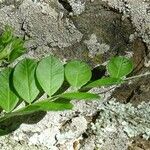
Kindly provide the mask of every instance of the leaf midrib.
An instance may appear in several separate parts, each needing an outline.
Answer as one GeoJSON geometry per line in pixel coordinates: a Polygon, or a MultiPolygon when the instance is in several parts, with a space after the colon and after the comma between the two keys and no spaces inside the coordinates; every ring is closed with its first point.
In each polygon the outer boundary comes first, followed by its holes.
{"type": "MultiPolygon", "coordinates": [[[[8,107],[8,110],[7,111],[9,111],[10,110],[10,88],[9,88],[9,82],[7,83],[8,102],[7,103],[8,106],[7,106],[8,107]]],[[[9,75],[9,71],[7,75],[9,75]]],[[[10,81],[8,80],[8,81],[10,81]]]]}
{"type": "Polygon", "coordinates": [[[79,75],[79,73],[78,71],[75,79],[75,87],[77,87],[77,83],[79,75]]]}
{"type": "Polygon", "coordinates": [[[52,79],[52,57],[51,56],[50,63],[50,67],[51,69],[49,69],[50,73],[50,77],[49,80],[50,78],[49,83],[49,91],[50,93],[49,94],[50,98],[52,93],[51,92],[51,85],[52,81],[51,83],[52,79]]]}
{"type": "Polygon", "coordinates": [[[28,89],[28,93],[29,99],[31,102],[31,88],[29,82],[29,75],[28,66],[28,62],[26,58],[26,64],[25,62],[26,68],[25,66],[26,69],[27,79],[28,89]]]}
{"type": "Polygon", "coordinates": [[[121,67],[123,63],[124,59],[122,57],[121,62],[119,65],[117,74],[116,78],[118,78],[121,68],[121,67]]]}

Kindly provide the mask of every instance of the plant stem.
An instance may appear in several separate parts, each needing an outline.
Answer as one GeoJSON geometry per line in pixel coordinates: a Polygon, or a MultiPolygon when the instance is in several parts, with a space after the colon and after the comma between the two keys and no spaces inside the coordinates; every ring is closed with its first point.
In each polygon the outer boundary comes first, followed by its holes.
{"type": "MultiPolygon", "coordinates": [[[[40,102],[48,100],[53,100],[51,102],[55,101],[57,98],[52,98],[50,99],[48,98],[41,101],[37,102],[36,102],[32,104],[30,104],[24,107],[14,111],[10,113],[5,114],[4,116],[0,117],[0,122],[1,122],[9,118],[16,116],[27,115],[32,113],[36,111],[29,111],[31,112],[28,111],[24,113],[23,112],[25,109],[31,106],[34,106],[39,104],[40,102]]],[[[36,110],[39,111],[41,110],[36,110]]]]}
{"type": "Polygon", "coordinates": [[[150,72],[146,72],[145,74],[136,75],[136,76],[129,77],[123,80],[126,81],[138,78],[145,76],[150,75],[150,72]]]}

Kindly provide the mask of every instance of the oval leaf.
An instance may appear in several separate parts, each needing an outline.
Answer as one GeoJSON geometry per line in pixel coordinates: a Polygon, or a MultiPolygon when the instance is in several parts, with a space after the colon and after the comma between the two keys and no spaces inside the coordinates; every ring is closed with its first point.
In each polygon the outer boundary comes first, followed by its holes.
{"type": "Polygon", "coordinates": [[[0,118],[0,122],[1,122],[12,117],[17,116],[26,115],[41,111],[60,111],[69,110],[73,108],[73,104],[70,103],[70,100],[58,99],[57,100],[52,102],[53,101],[49,101],[52,99],[48,99],[38,102],[32,104],[18,110],[14,112],[6,114],[5,116],[0,118]]]}
{"type": "Polygon", "coordinates": [[[91,78],[92,75],[90,67],[85,63],[80,61],[72,61],[68,63],[67,64],[65,68],[65,75],[67,80],[70,84],[72,86],[76,88],[79,88],[86,84],[91,78]]]}
{"type": "Polygon", "coordinates": [[[118,57],[113,57],[109,62],[107,65],[107,69],[111,77],[117,78],[121,78],[124,77],[130,73],[133,69],[133,65],[131,60],[127,58],[120,56],[118,57]]]}
{"type": "Polygon", "coordinates": [[[100,97],[99,95],[90,93],[82,92],[72,92],[68,93],[65,93],[59,96],[66,99],[70,99],[71,101],[71,99],[84,100],[97,99],[101,98],[100,97]]]}
{"type": "Polygon", "coordinates": [[[65,102],[60,100],[55,102],[56,101],[52,102],[48,100],[44,100],[36,103],[30,104],[32,105],[27,106],[24,108],[15,112],[14,113],[14,114],[10,115],[12,118],[12,115],[14,116],[15,115],[24,115],[29,114],[40,111],[58,111],[69,110],[73,108],[73,105],[69,102],[71,101],[65,101],[65,102]]]}
{"type": "Polygon", "coordinates": [[[34,105],[39,106],[41,111],[58,111],[69,110],[73,108],[73,104],[69,103],[71,102],[66,100],[65,102],[62,98],[62,100],[60,99],[56,100],[58,101],[54,101],[52,102],[48,100],[46,101],[47,100],[43,101],[40,102],[34,105]]]}
{"type": "Polygon", "coordinates": [[[9,112],[13,110],[17,104],[19,100],[15,94],[13,92],[10,87],[10,83],[9,85],[10,79],[10,75],[12,70],[11,68],[7,68],[7,69],[0,72],[0,85],[1,83],[0,88],[0,106],[7,112],[9,112]]]}
{"type": "Polygon", "coordinates": [[[64,69],[63,65],[59,60],[52,56],[49,56],[40,61],[36,70],[36,73],[37,79],[39,83],[45,92],[50,96],[52,96],[61,86],[64,80],[64,69]]]}
{"type": "Polygon", "coordinates": [[[37,64],[38,63],[34,60],[29,59],[25,59],[23,60],[17,64],[17,65],[14,70],[13,77],[13,81],[14,87],[21,98],[25,100],[26,102],[30,103],[36,98],[39,93],[39,91],[36,85],[35,78],[35,71],[37,64]]]}
{"type": "Polygon", "coordinates": [[[103,86],[107,86],[117,84],[119,84],[123,81],[119,78],[118,80],[118,78],[106,77],[101,79],[100,79],[90,83],[84,87],[86,88],[90,88],[103,86]]]}

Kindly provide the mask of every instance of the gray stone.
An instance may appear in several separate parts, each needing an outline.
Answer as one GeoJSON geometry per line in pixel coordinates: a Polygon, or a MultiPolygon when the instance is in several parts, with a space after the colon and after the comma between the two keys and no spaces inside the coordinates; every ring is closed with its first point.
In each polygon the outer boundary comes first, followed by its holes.
{"type": "Polygon", "coordinates": [[[128,138],[135,137],[139,135],[148,140],[150,136],[150,119],[149,115],[150,113],[149,106],[150,108],[150,103],[143,103],[136,108],[134,107],[130,104],[125,104],[117,103],[113,101],[111,101],[99,108],[100,110],[100,114],[98,119],[97,119],[95,124],[92,123],[92,128],[95,134],[96,134],[96,138],[95,140],[98,148],[108,150],[121,150],[119,149],[126,150],[128,147],[128,138]]]}
{"type": "MultiPolygon", "coordinates": [[[[105,62],[116,53],[122,55],[127,54],[126,51],[130,52],[144,51],[146,48],[143,42],[137,38],[142,37],[149,47],[149,27],[148,2],[139,0],[126,0],[127,4],[120,0],[101,0],[61,0],[67,2],[73,11],[66,9],[65,5],[55,0],[22,0],[14,1],[0,0],[0,32],[7,23],[12,26],[16,35],[23,37],[27,40],[25,44],[29,51],[26,55],[35,58],[40,58],[51,53],[61,58],[63,61],[77,58],[85,61],[94,66],[105,62]]],[[[3,150],[27,150],[31,149],[36,150],[78,150],[79,148],[83,150],[93,150],[97,148],[101,148],[107,150],[127,150],[129,138],[137,135],[142,134],[144,138],[148,138],[150,134],[148,120],[149,122],[149,112],[148,108],[149,103],[145,103],[136,108],[129,104],[128,105],[117,103],[113,100],[109,103],[107,103],[111,97],[112,88],[103,88],[97,89],[92,89],[91,92],[97,93],[101,93],[101,100],[89,102],[85,101],[75,101],[71,102],[75,105],[74,110],[61,112],[48,112],[40,121],[30,125],[29,122],[23,123],[19,128],[9,135],[0,137],[0,149],[3,150]],[[83,136],[87,134],[86,138],[83,136]]],[[[28,118],[29,121],[33,121],[35,116],[28,118]]],[[[35,117],[39,118],[39,114],[35,117]]]]}
{"type": "MultiPolygon", "coordinates": [[[[28,43],[27,44],[29,49],[34,49],[38,47],[39,46],[45,45],[49,45],[49,47],[56,47],[60,48],[67,47],[75,43],[80,41],[82,37],[82,34],[78,31],[74,25],[68,18],[64,19],[60,18],[60,14],[64,12],[60,10],[59,14],[55,9],[51,7],[49,3],[41,2],[36,3],[31,1],[32,0],[26,0],[20,5],[19,9],[17,9],[12,5],[3,7],[0,11],[0,24],[3,26],[7,24],[13,26],[16,32],[16,34],[23,36],[24,33],[28,39],[30,39],[28,43]]],[[[59,4],[58,7],[59,9],[59,4]]]]}

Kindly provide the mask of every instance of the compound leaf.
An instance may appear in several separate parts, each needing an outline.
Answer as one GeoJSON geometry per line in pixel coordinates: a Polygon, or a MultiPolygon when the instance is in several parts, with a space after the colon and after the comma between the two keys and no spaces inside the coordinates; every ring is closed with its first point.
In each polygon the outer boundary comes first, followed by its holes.
{"type": "Polygon", "coordinates": [[[80,61],[75,61],[77,60],[73,61],[72,61],[68,63],[67,64],[65,68],[65,74],[66,78],[70,85],[76,88],[79,88],[86,84],[91,78],[92,75],[90,67],[85,63],[80,61]]]}
{"type": "Polygon", "coordinates": [[[84,100],[98,99],[101,97],[97,94],[95,94],[83,92],[72,92],[68,93],[65,93],[59,96],[63,98],[73,100],[71,99],[84,100]]]}
{"type": "Polygon", "coordinates": [[[111,77],[116,78],[120,78],[124,77],[130,73],[133,69],[133,65],[131,60],[125,57],[119,56],[117,57],[113,57],[109,62],[107,66],[108,73],[109,73],[111,77]]]}
{"type": "Polygon", "coordinates": [[[51,56],[51,55],[47,57],[40,61],[37,67],[36,72],[37,79],[39,83],[45,92],[50,96],[52,96],[61,86],[64,80],[64,69],[63,65],[58,59],[53,56],[51,56]]]}
{"type": "Polygon", "coordinates": [[[85,86],[86,88],[90,88],[104,86],[108,86],[116,84],[119,84],[123,81],[119,78],[107,77],[103,78],[102,78],[92,82],[85,86]]]}
{"type": "Polygon", "coordinates": [[[10,87],[10,75],[12,70],[11,68],[7,68],[7,69],[1,71],[0,74],[0,106],[7,112],[9,112],[13,110],[17,104],[19,100],[15,94],[13,92],[10,87]]]}
{"type": "Polygon", "coordinates": [[[25,59],[23,60],[17,64],[17,65],[14,70],[13,77],[13,81],[14,87],[17,92],[21,98],[25,100],[26,102],[30,103],[36,98],[39,93],[39,91],[36,85],[35,78],[35,71],[37,64],[38,63],[34,60],[30,59],[25,59]]]}

